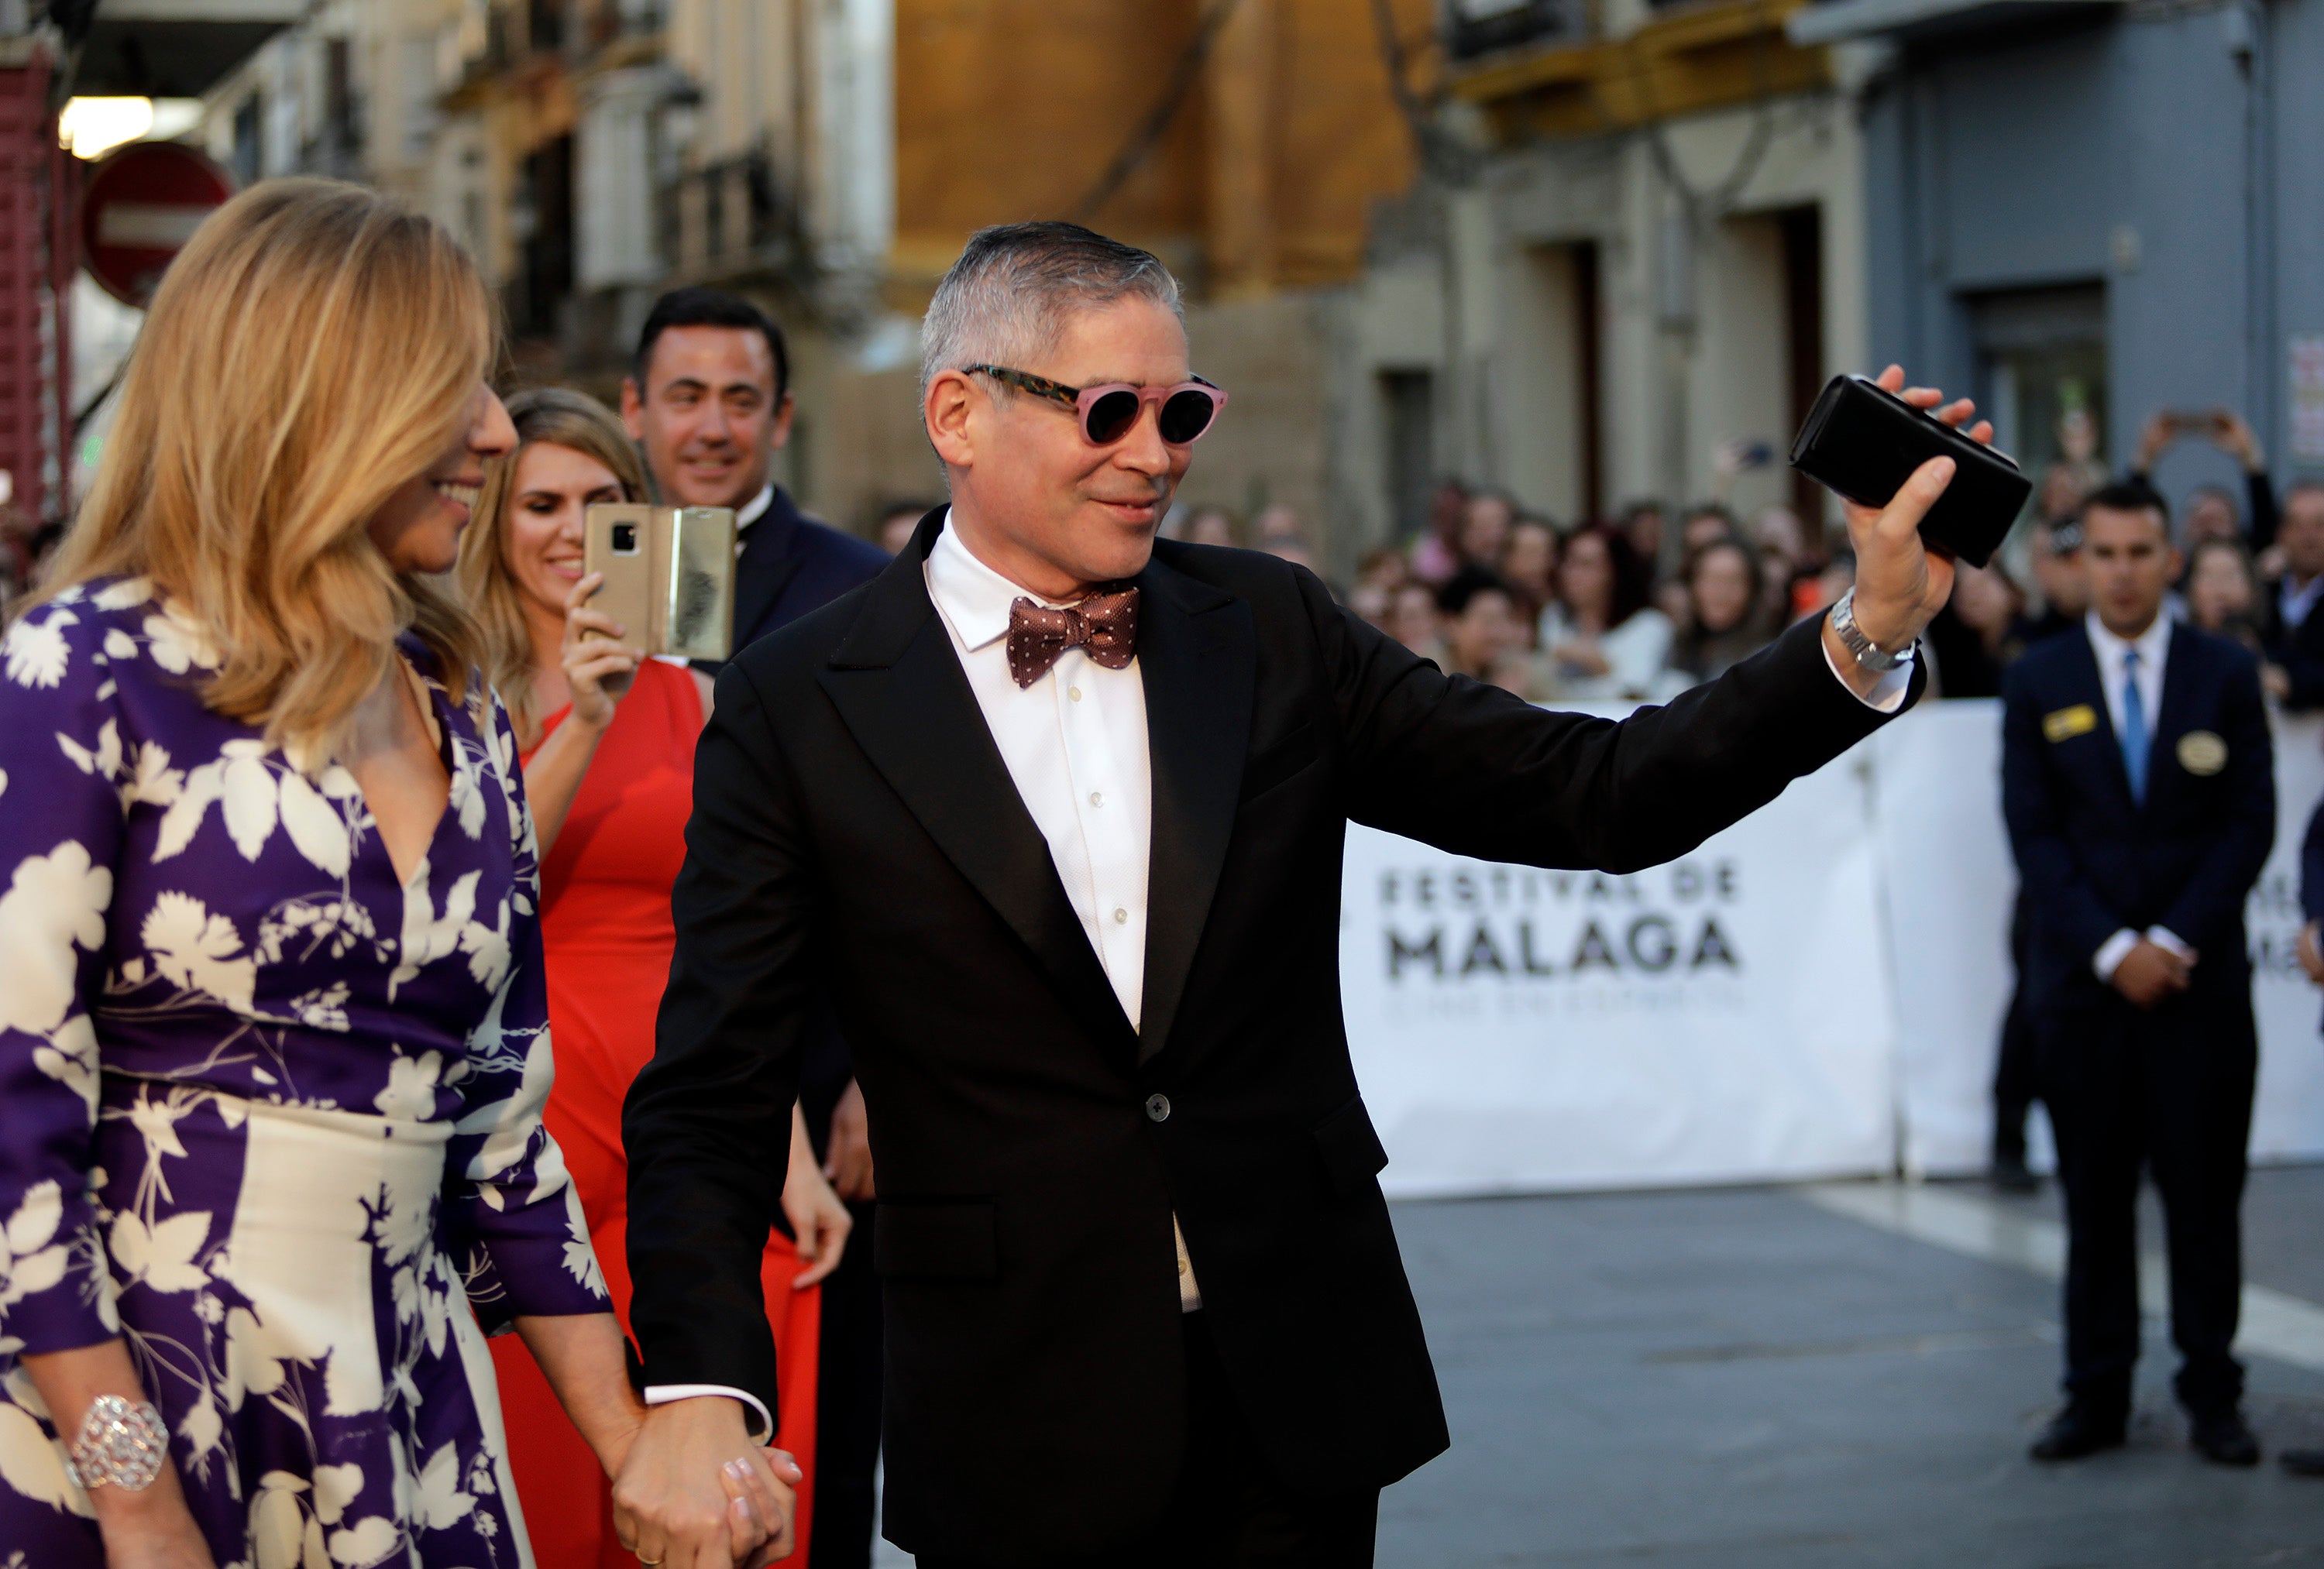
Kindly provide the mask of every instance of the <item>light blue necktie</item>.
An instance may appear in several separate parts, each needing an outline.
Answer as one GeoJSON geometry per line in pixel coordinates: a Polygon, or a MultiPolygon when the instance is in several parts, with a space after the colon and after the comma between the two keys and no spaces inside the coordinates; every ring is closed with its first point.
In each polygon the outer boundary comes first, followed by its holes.
{"type": "Polygon", "coordinates": [[[2135,803],[2143,804],[2148,761],[2149,739],[2146,719],[2137,677],[2140,656],[2135,647],[2126,651],[2122,698],[2123,728],[2120,743],[2130,788],[2135,803]]]}

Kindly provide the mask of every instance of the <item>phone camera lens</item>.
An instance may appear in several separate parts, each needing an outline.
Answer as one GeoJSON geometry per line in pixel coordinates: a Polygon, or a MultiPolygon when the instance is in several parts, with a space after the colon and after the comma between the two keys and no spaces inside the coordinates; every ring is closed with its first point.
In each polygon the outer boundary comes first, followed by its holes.
{"type": "Polygon", "coordinates": [[[611,547],[613,553],[620,555],[636,555],[638,551],[637,526],[633,523],[622,522],[613,524],[611,529],[611,547]]]}

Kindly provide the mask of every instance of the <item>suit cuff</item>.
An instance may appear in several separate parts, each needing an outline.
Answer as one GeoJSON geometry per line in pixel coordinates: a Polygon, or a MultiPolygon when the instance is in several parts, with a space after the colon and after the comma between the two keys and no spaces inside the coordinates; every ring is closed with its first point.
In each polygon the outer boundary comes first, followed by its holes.
{"type": "Polygon", "coordinates": [[[2103,984],[2110,984],[2116,969],[2141,940],[2140,933],[2126,928],[2116,931],[2097,951],[2092,962],[2098,979],[2103,984]]]}
{"type": "Polygon", "coordinates": [[[1840,667],[1828,645],[1820,642],[1827,665],[1835,678],[1865,705],[1886,715],[1899,712],[1908,692],[1916,664],[1917,645],[1904,652],[1898,665],[1883,674],[1868,693],[1858,693],[1840,667]]]}
{"type": "Polygon", "coordinates": [[[2196,962],[2196,950],[2166,927],[2157,924],[2149,927],[2144,933],[2146,940],[2170,951],[2189,963],[2196,962]]]}
{"type": "Polygon", "coordinates": [[[701,1397],[725,1397],[742,1402],[755,1417],[755,1425],[746,1420],[746,1427],[754,1442],[770,1443],[776,1432],[776,1425],[767,1407],[754,1396],[733,1387],[706,1384],[675,1384],[646,1387],[642,1394],[643,1403],[650,1407],[701,1397]]]}

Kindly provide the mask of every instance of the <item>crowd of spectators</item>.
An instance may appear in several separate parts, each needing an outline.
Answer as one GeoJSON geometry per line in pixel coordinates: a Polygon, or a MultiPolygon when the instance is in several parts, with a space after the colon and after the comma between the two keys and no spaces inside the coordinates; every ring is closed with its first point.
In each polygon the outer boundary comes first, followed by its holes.
{"type": "MultiPolygon", "coordinates": [[[[1720,500],[1674,509],[1657,500],[1633,500],[1610,519],[1565,526],[1527,511],[1504,491],[1445,482],[1433,496],[1426,526],[1411,540],[1363,555],[1343,596],[1351,609],[1392,638],[1443,665],[1541,702],[1607,703],[1659,700],[1725,672],[1799,619],[1821,613],[1854,583],[1855,561],[1843,536],[1819,542],[1794,510],[1776,504],[1743,518],[1720,500]]],[[[2242,466],[2242,491],[2208,483],[2190,492],[2173,527],[2183,563],[2169,604],[2172,615],[2243,643],[2261,657],[2268,693],[2289,708],[2324,708],[2324,617],[2307,613],[2324,594],[2324,479],[2298,481],[2280,501],[2253,430],[2237,413],[2167,409],[2147,420],[2123,482],[2152,491],[2151,471],[2174,443],[2206,442],[2242,466]]],[[[2098,463],[2062,459],[2041,472],[2027,517],[2010,546],[1986,568],[1960,565],[1954,596],[1923,638],[1934,696],[1997,697],[2004,669],[2032,643],[2081,624],[2089,599],[2080,581],[2079,518],[2085,499],[2111,478],[2098,463]]],[[[1277,503],[1244,528],[1223,508],[1200,507],[1175,517],[1171,533],[1201,543],[1253,546],[1314,565],[1296,513],[1277,503]]]]}
{"type": "MultiPolygon", "coordinates": [[[[1541,702],[1616,704],[1658,700],[1713,676],[1763,647],[1793,620],[1821,611],[1853,583],[1854,561],[1849,551],[1816,548],[1796,514],[1778,505],[1741,519],[1723,503],[1706,502],[1676,513],[1659,501],[1636,500],[1610,519],[1566,527],[1526,511],[1503,491],[1446,482],[1433,497],[1428,526],[1413,541],[1364,555],[1345,596],[1351,608],[1391,637],[1442,665],[1541,702]]],[[[1231,518],[1208,508],[1190,517],[1180,537],[1200,540],[1211,518],[1220,543],[1236,543],[1231,518]]]]}

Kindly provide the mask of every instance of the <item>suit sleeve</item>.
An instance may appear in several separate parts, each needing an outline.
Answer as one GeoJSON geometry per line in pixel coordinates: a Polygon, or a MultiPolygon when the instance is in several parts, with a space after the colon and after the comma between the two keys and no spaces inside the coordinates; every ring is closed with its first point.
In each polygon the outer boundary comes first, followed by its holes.
{"type": "Polygon", "coordinates": [[[2163,924],[2200,951],[2232,939],[2251,889],[2264,868],[2273,842],[2276,812],[2272,743],[2255,666],[2238,653],[2236,667],[2226,688],[2219,724],[2227,747],[2228,773],[2220,823],[2195,873],[2172,904],[2163,924]]]}
{"type": "MultiPolygon", "coordinates": [[[[1833,675],[1822,647],[1821,618],[1802,622],[1715,681],[1619,721],[1545,710],[1464,676],[1449,676],[1330,601],[1322,586],[1304,572],[1297,578],[1332,680],[1351,785],[1350,818],[1461,855],[1536,866],[1628,872],[1669,861],[1770,801],[1792,781],[1835,757],[1893,717],[1866,705],[1833,675]]],[[[1926,680],[1917,667],[1904,707],[1917,697],[1926,680]]]]}
{"type": "Polygon", "coordinates": [[[2107,905],[2087,876],[2065,833],[2065,806],[2052,780],[2040,720],[2040,702],[2027,690],[2021,665],[2006,674],[2004,684],[2003,810],[2022,887],[2036,891],[2044,923],[2060,931],[2076,955],[2088,959],[2128,923],[2107,905]]]}
{"type": "Polygon", "coordinates": [[[2324,800],[2319,800],[2308,822],[2301,855],[2300,898],[2304,919],[2312,922],[2324,921],[2324,800]]]}
{"type": "Polygon", "coordinates": [[[2324,707],[2324,615],[2313,611],[2298,626],[2282,638],[2282,663],[2290,680],[2290,689],[2282,702],[2286,710],[2299,712],[2324,707]]]}
{"type": "Polygon", "coordinates": [[[761,1261],[779,1206],[814,982],[810,935],[817,880],[805,849],[794,783],[766,720],[763,700],[745,669],[730,664],[718,679],[712,718],[698,743],[687,857],[671,895],[677,948],[658,1023],[655,1054],[631,1087],[622,1121],[629,1169],[629,1259],[633,1285],[632,1317],[648,1386],[710,1384],[740,1387],[778,1410],[775,1353],[761,1285],[761,1261]]]}

